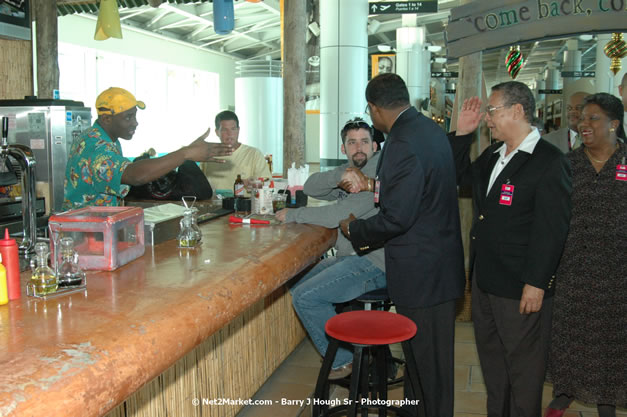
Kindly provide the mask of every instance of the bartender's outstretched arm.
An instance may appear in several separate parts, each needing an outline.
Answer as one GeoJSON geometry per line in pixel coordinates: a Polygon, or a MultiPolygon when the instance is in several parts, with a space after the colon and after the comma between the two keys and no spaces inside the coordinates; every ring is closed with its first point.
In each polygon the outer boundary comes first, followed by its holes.
{"type": "Polygon", "coordinates": [[[222,163],[225,161],[218,158],[221,156],[227,156],[233,153],[232,146],[219,143],[213,143],[205,142],[205,138],[209,135],[210,128],[206,132],[189,145],[162,157],[151,159],[146,159],[134,162],[127,166],[122,176],[121,183],[135,186],[145,184],[155,180],[165,175],[188,160],[199,162],[213,162],[222,163]]]}

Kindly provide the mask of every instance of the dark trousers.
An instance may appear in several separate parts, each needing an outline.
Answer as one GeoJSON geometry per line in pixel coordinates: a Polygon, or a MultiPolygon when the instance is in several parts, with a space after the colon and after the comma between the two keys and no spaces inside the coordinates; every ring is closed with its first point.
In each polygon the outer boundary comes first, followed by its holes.
{"type": "Polygon", "coordinates": [[[519,314],[520,300],[498,297],[481,291],[473,278],[472,295],[472,316],[478,353],[484,380],[487,390],[487,405],[488,417],[540,417],[542,392],[548,354],[552,312],[552,298],[545,299],[539,312],[528,314],[519,314]]]}
{"type": "MultiPolygon", "coordinates": [[[[454,373],[454,345],[455,323],[455,301],[453,300],[435,306],[420,308],[412,308],[396,306],[396,311],[414,321],[418,328],[416,336],[409,342],[415,357],[421,387],[417,391],[415,399],[421,400],[417,411],[419,416],[434,417],[453,417],[454,373]]],[[[408,378],[405,378],[405,390],[407,398],[414,399],[410,392],[408,378]]]]}

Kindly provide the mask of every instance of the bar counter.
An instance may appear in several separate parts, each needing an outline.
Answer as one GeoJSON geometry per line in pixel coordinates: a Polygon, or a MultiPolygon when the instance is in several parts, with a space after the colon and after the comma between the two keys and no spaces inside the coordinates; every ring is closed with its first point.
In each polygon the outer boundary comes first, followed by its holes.
{"type": "Polygon", "coordinates": [[[0,416],[124,416],[128,415],[165,416],[233,416],[242,406],[222,407],[199,406],[191,403],[197,398],[249,398],[305,335],[293,313],[283,284],[318,258],[335,242],[336,232],[322,227],[299,224],[258,226],[228,224],[228,218],[219,218],[201,226],[203,246],[194,250],[178,250],[175,240],[147,248],[144,256],[112,272],[89,272],[86,291],[48,300],[33,299],[25,295],[25,283],[31,272],[22,273],[22,298],[0,307],[0,416]]]}

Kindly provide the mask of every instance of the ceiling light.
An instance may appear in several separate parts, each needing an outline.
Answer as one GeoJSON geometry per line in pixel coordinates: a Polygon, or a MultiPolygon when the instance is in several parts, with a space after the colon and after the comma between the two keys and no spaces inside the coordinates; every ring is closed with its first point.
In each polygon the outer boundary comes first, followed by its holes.
{"type": "Polygon", "coordinates": [[[390,45],[386,45],[380,44],[381,45],[377,45],[377,49],[381,52],[386,53],[391,52],[392,49],[390,45]]]}
{"type": "Polygon", "coordinates": [[[434,60],[435,63],[439,63],[442,64],[447,62],[447,58],[443,57],[436,57],[434,60]]]}
{"type": "Polygon", "coordinates": [[[589,41],[593,39],[593,35],[587,34],[583,34],[579,36],[579,39],[583,41],[589,41]]]}
{"type": "Polygon", "coordinates": [[[442,50],[442,46],[436,45],[429,45],[428,47],[427,45],[427,50],[431,52],[438,52],[442,50]]]}

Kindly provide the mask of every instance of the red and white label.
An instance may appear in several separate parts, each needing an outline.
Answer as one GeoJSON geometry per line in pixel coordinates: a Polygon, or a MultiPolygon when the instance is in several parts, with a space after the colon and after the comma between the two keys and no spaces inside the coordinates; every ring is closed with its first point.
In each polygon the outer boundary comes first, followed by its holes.
{"type": "Polygon", "coordinates": [[[622,164],[618,164],[616,170],[616,174],[615,179],[621,181],[627,181],[627,165],[622,164]]]}
{"type": "Polygon", "coordinates": [[[501,192],[499,202],[500,205],[512,206],[514,187],[515,186],[507,184],[503,184],[501,188],[501,192]]]}

